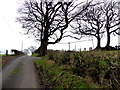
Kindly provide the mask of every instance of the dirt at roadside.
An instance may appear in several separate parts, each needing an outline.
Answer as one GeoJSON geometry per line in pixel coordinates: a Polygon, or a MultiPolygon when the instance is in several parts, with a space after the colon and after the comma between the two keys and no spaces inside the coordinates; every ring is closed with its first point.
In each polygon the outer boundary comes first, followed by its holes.
{"type": "Polygon", "coordinates": [[[2,56],[2,64],[0,66],[4,67],[4,66],[8,64],[13,60],[21,56],[2,56]]]}

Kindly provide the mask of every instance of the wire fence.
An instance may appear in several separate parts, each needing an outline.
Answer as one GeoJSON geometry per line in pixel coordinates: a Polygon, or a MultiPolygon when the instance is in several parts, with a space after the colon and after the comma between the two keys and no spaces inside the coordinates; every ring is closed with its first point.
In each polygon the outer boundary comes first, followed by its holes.
{"type": "Polygon", "coordinates": [[[76,43],[88,41],[91,41],[93,39],[89,40],[85,40],[79,41],[70,42],[58,43],[61,44],[65,44],[72,43],[76,43]]]}
{"type": "MultiPolygon", "coordinates": [[[[90,50],[94,49],[94,44],[93,39],[88,39],[90,40],[82,40],[70,42],[68,41],[69,42],[57,43],[63,45],[68,44],[68,50],[71,50],[71,44],[74,44],[75,44],[75,48],[73,50],[77,51],[77,47],[76,44],[78,43],[89,41],[92,41],[92,46],[90,47],[88,46],[88,50],[90,50]]],[[[83,51],[86,51],[87,49],[85,46],[83,49],[83,51]]],[[[82,47],[79,47],[79,51],[82,51],[81,48],[82,47]]],[[[74,45],[72,45],[72,46],[73,46],[74,45]]]]}

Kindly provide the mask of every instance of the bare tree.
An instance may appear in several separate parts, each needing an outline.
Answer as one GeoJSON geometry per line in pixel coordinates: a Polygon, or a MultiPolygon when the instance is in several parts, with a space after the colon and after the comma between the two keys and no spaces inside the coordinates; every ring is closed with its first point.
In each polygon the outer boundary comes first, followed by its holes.
{"type": "Polygon", "coordinates": [[[103,11],[105,16],[105,27],[107,34],[107,40],[106,49],[110,49],[110,42],[111,34],[115,34],[113,35],[118,34],[120,33],[118,33],[119,31],[118,30],[120,29],[119,24],[120,26],[120,18],[118,12],[119,12],[119,8],[118,1],[111,1],[113,0],[105,2],[102,8],[103,11]]]}
{"type": "Polygon", "coordinates": [[[29,49],[24,49],[23,51],[25,55],[29,55],[30,54],[29,49]]]}
{"type": "Polygon", "coordinates": [[[119,28],[120,22],[120,18],[118,12],[119,12],[119,8],[118,1],[112,1],[106,0],[108,1],[102,0],[105,2],[100,3],[97,5],[87,8],[84,13],[75,19],[76,25],[72,26],[74,28],[74,32],[73,30],[72,33],[82,35],[92,36],[96,37],[98,42],[97,43],[97,47],[95,48],[100,48],[100,41],[105,32],[107,33],[107,43],[105,47],[106,49],[110,49],[110,39],[112,34],[116,35],[116,34],[120,35],[119,31],[120,27],[119,28]]]}
{"type": "Polygon", "coordinates": [[[27,32],[26,34],[30,34],[29,33],[35,36],[41,43],[40,47],[35,51],[41,55],[39,56],[44,56],[46,54],[47,50],[47,46],[50,44],[55,44],[60,42],[60,41],[64,36],[65,31],[69,25],[74,19],[74,18],[80,14],[85,10],[87,9],[87,8],[90,4],[90,2],[85,3],[84,6],[84,7],[79,8],[79,12],[76,12],[78,7],[80,7],[83,3],[76,4],[75,1],[67,2],[64,1],[60,2],[56,2],[55,0],[51,0],[51,2],[47,2],[37,1],[33,0],[35,1],[25,1],[24,5],[19,10],[19,11],[22,16],[18,18],[18,21],[23,24],[23,28],[28,31],[27,32]]]}
{"type": "Polygon", "coordinates": [[[96,37],[97,41],[97,47],[95,48],[101,48],[100,43],[100,41],[105,31],[103,30],[104,24],[103,13],[101,9],[100,4],[99,5],[91,6],[87,8],[83,14],[75,18],[77,19],[75,19],[76,25],[71,27],[73,28],[72,33],[80,35],[83,35],[96,37]]]}
{"type": "Polygon", "coordinates": [[[31,46],[27,49],[32,53],[33,55],[33,53],[36,49],[36,46],[31,46]]]}

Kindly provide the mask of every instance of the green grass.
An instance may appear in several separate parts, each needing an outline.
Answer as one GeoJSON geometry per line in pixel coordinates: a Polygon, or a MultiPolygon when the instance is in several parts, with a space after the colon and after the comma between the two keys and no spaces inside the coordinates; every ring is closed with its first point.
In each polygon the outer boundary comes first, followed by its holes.
{"type": "Polygon", "coordinates": [[[6,54],[1,54],[0,56],[6,56],[6,54]]]}
{"type": "MultiPolygon", "coordinates": [[[[14,54],[8,54],[8,56],[12,56],[16,54],[14,54]]],[[[6,56],[6,54],[1,54],[0,56],[6,56]]]]}
{"type": "Polygon", "coordinates": [[[17,68],[11,73],[14,75],[16,75],[20,70],[21,69],[17,68]]]}
{"type": "MultiPolygon", "coordinates": [[[[73,74],[72,73],[70,70],[65,70],[65,68],[64,68],[65,66],[60,66],[53,61],[51,60],[49,60],[44,57],[43,57],[39,60],[35,61],[35,64],[38,70],[39,68],[40,72],[40,76],[42,80],[43,83],[54,88],[92,88],[92,84],[88,84],[88,83],[83,80],[85,79],[80,78],[80,77],[73,74]]],[[[94,86],[94,88],[96,87],[98,86],[94,86]]]]}
{"type": "Polygon", "coordinates": [[[36,53],[31,55],[34,57],[37,57],[39,55],[36,53]]]}

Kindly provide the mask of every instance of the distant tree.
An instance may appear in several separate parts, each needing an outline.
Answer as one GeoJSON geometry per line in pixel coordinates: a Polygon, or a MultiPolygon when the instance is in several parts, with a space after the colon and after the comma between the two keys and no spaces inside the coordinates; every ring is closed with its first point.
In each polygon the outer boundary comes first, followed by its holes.
{"type": "Polygon", "coordinates": [[[29,55],[30,53],[29,49],[24,49],[23,51],[25,55],[29,55]]]}
{"type": "Polygon", "coordinates": [[[13,49],[10,51],[16,55],[23,55],[25,54],[21,51],[15,50],[17,49],[13,49]]]}
{"type": "Polygon", "coordinates": [[[112,34],[116,35],[116,34],[120,35],[119,31],[120,29],[120,25],[119,27],[120,23],[119,6],[118,1],[102,0],[102,2],[100,2],[102,3],[96,2],[96,4],[99,3],[99,4],[94,6],[90,6],[85,10],[83,14],[78,16],[75,20],[76,24],[73,24],[72,27],[73,28],[72,33],[80,35],[93,36],[97,38],[97,47],[95,48],[100,48],[100,41],[105,32],[106,32],[107,36],[107,43],[105,47],[105,49],[109,49],[111,48],[110,45],[110,39],[112,34]]]}
{"type": "Polygon", "coordinates": [[[78,16],[77,18],[76,16],[75,23],[77,24],[73,24],[72,27],[73,28],[72,33],[75,34],[89,36],[96,37],[97,41],[97,47],[95,48],[101,48],[100,43],[101,45],[100,41],[105,31],[103,30],[104,24],[103,13],[101,9],[100,4],[98,4],[100,5],[90,6],[85,10],[83,14],[78,16]]]}
{"type": "Polygon", "coordinates": [[[120,29],[119,24],[120,26],[120,22],[119,9],[119,4],[118,3],[120,2],[116,1],[110,0],[112,1],[108,1],[104,2],[104,5],[102,7],[102,11],[104,12],[105,18],[105,27],[107,34],[107,42],[106,47],[108,50],[110,46],[110,42],[111,34],[115,34],[113,35],[118,34],[120,35],[120,33],[118,33],[120,29]]]}
{"type": "Polygon", "coordinates": [[[70,23],[71,22],[73,21],[75,17],[82,13],[83,13],[83,11],[87,9],[87,8],[90,4],[90,2],[85,3],[82,3],[76,4],[76,1],[72,0],[70,1],[72,2],[65,2],[64,0],[60,2],[56,2],[56,0],[51,0],[51,2],[42,2],[43,0],[38,1],[36,0],[31,0],[29,1],[25,1],[24,5],[19,9],[19,13],[23,15],[22,16],[18,18],[18,21],[23,24],[23,28],[27,30],[27,34],[32,33],[30,34],[34,35],[41,43],[40,47],[34,52],[37,52],[41,55],[39,56],[44,56],[46,54],[47,50],[47,46],[50,44],[54,44],[59,43],[64,36],[65,31],[68,27],[70,23]],[[79,7],[79,11],[77,11],[78,7],[79,7]],[[80,6],[81,6],[83,7],[80,8],[80,6]],[[83,4],[83,6],[81,5],[83,4]]]}
{"type": "Polygon", "coordinates": [[[27,49],[32,53],[36,50],[36,46],[31,46],[27,49]]]}

